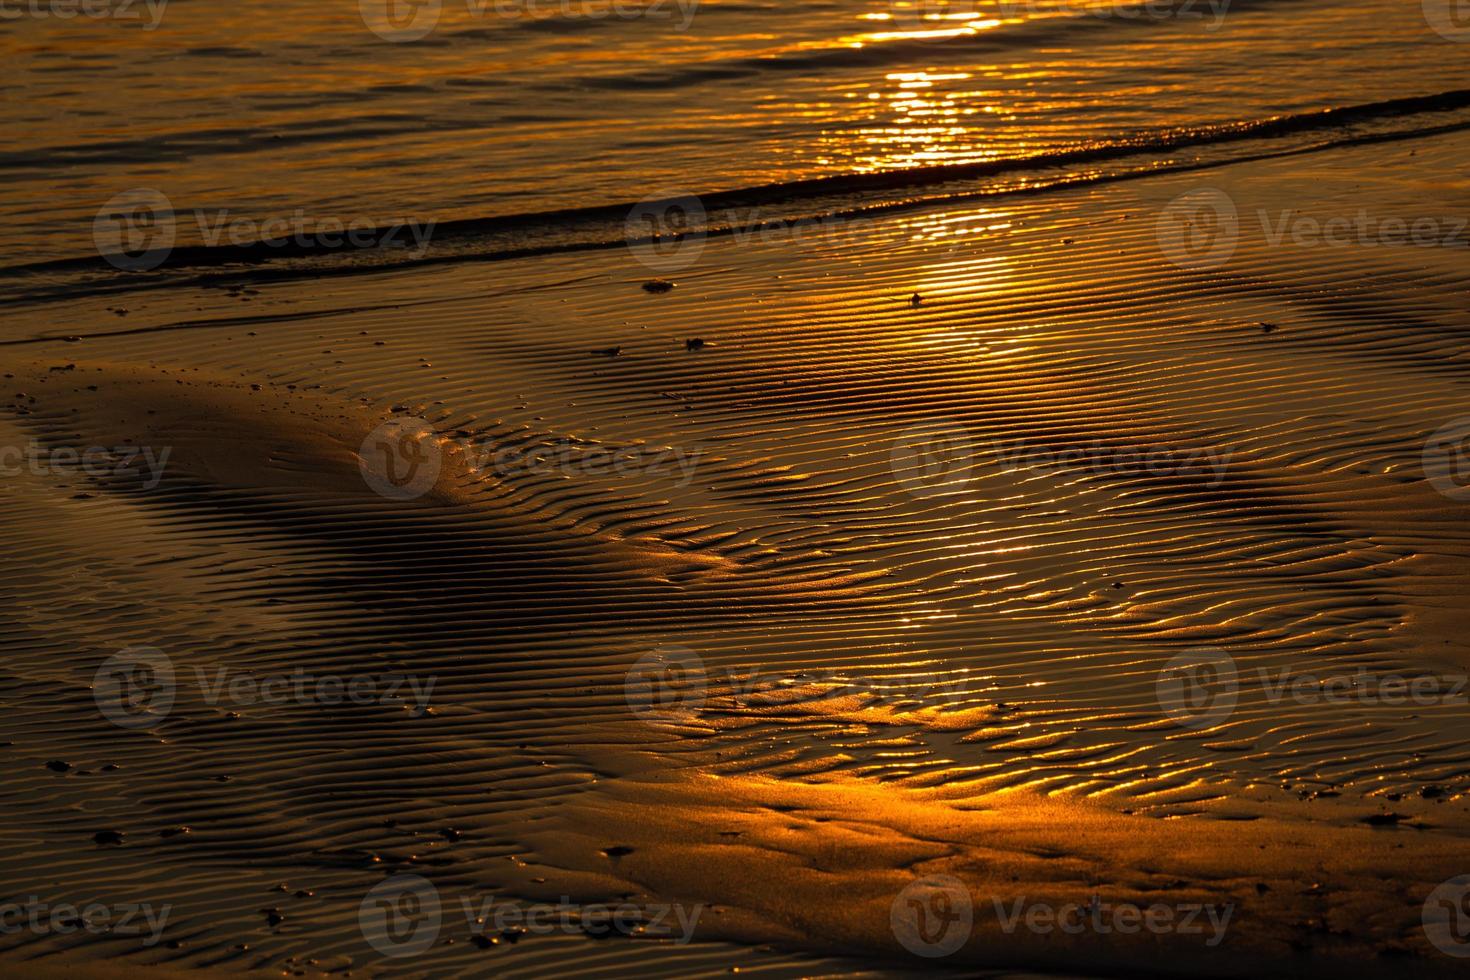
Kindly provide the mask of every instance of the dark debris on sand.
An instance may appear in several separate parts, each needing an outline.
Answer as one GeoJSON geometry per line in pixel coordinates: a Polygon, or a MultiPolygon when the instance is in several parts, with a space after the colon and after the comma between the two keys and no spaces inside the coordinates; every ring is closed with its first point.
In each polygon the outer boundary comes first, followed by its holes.
{"type": "Polygon", "coordinates": [[[1396,826],[1409,818],[1405,815],[1393,812],[1383,812],[1362,818],[1362,822],[1372,826],[1396,826]]]}

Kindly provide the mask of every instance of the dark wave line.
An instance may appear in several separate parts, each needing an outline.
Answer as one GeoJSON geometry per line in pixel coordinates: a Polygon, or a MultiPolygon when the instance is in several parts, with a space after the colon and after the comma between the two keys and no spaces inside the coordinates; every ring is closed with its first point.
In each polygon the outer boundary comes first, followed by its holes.
{"type": "MultiPolygon", "coordinates": [[[[777,227],[821,215],[854,214],[985,195],[982,189],[955,187],[935,196],[932,191],[941,187],[1011,173],[1051,170],[1147,155],[1158,157],[1183,149],[1280,138],[1470,108],[1470,88],[1269,118],[1133,135],[1102,144],[1015,158],[861,173],[848,173],[700,194],[697,199],[708,214],[744,212],[754,218],[754,227],[777,227]],[[798,201],[808,202],[805,210],[789,206],[798,201]],[[913,196],[928,187],[930,196],[913,196]]],[[[626,234],[625,223],[632,209],[663,202],[623,202],[614,204],[439,222],[433,226],[431,248],[436,254],[409,257],[401,247],[412,244],[409,226],[382,226],[364,235],[374,244],[356,248],[341,241],[326,243],[308,238],[225,245],[184,245],[175,247],[155,271],[119,274],[105,256],[85,256],[0,267],[0,279],[23,280],[17,285],[41,288],[5,299],[7,303],[43,300],[47,283],[24,283],[23,279],[52,275],[99,273],[107,278],[97,291],[128,291],[178,269],[240,266],[253,277],[268,276],[265,263],[328,256],[342,260],[341,273],[383,268],[383,264],[418,264],[479,258],[505,258],[602,247],[651,239],[626,234]],[[468,245],[498,238],[508,243],[484,255],[469,253],[468,245]],[[354,256],[381,260],[354,267],[354,256]]],[[[1142,173],[1058,176],[1035,186],[989,193],[1039,192],[1080,183],[1096,183],[1234,161],[1228,159],[1195,165],[1162,163],[1142,173]]],[[[1346,135],[1332,145],[1389,139],[1416,138],[1464,128],[1470,123],[1458,121],[1449,124],[1346,135]]],[[[732,229],[713,221],[703,233],[716,236],[732,229]]],[[[283,276],[301,275],[301,269],[281,269],[283,276]]],[[[1297,152],[1290,149],[1263,155],[1274,156],[1297,152]]],[[[314,276],[330,271],[313,266],[314,276]]]]}

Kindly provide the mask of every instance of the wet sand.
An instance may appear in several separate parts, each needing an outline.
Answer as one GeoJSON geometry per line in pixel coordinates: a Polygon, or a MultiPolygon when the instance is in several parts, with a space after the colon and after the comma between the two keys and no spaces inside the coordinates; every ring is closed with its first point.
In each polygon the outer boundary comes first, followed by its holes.
{"type": "Polygon", "coordinates": [[[860,975],[946,967],[1091,975],[1436,975],[1457,970],[1421,924],[1427,895],[1469,867],[1470,728],[1463,697],[1416,704],[1272,693],[1282,677],[1454,678],[1465,672],[1466,506],[1424,467],[1426,438],[1464,413],[1466,264],[1459,248],[1271,243],[1279,214],[1422,216],[1432,173],[1436,216],[1467,216],[1457,171],[1467,140],[1454,132],[1131,181],[832,222],[813,233],[711,237],[685,269],[628,248],[293,281],[239,273],[235,289],[174,287],[14,311],[0,349],[6,446],[154,448],[125,468],[26,470],[1,483],[11,557],[0,754],[10,773],[0,858],[14,895],[170,907],[158,944],[131,935],[21,932],[0,937],[5,963],[410,974],[860,975]],[[459,906],[499,900],[699,908],[694,942],[559,932],[478,944],[459,906]],[[1005,932],[1000,907],[1097,902],[1231,907],[1225,935],[1005,932]],[[431,882],[446,909],[437,941],[418,956],[386,958],[365,939],[359,909],[373,886],[407,873],[431,882]],[[907,886],[932,874],[960,881],[974,910],[967,942],[941,959],[912,955],[894,920],[907,886]],[[1171,263],[1159,216],[1182,192],[1223,191],[1240,211],[1240,237],[1223,263],[1171,263]],[[98,672],[144,647],[172,669],[171,703],[117,722],[98,672]],[[1166,693],[1171,662],[1225,652],[1240,679],[1226,711],[1180,711],[1166,693]],[[367,680],[362,702],[261,694],[260,682],[295,675],[367,680]],[[372,454],[384,445],[434,470],[403,495],[372,454]],[[673,662],[703,675],[657,697],[639,684],[673,662]]]}

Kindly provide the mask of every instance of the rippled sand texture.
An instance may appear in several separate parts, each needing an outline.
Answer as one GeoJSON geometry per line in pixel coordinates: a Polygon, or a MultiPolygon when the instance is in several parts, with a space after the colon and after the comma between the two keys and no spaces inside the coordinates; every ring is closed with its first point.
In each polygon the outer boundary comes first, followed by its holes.
{"type": "Polygon", "coordinates": [[[8,549],[0,752],[9,772],[0,850],[12,893],[171,904],[166,943],[144,949],[135,937],[5,935],[8,962],[48,956],[193,967],[455,973],[838,974],[926,968],[894,941],[891,903],[915,876],[944,872],[965,881],[977,909],[974,936],[942,964],[1095,973],[1225,973],[1263,966],[1324,975],[1451,971],[1419,925],[1429,889],[1469,868],[1470,727],[1464,706],[1272,701],[1268,678],[1366,671],[1437,677],[1465,671],[1466,505],[1435,490],[1421,464],[1426,437],[1464,412],[1466,248],[1271,246],[1255,213],[1466,217],[1463,136],[1446,135],[843,224],[801,236],[711,238],[666,295],[639,288],[653,273],[628,249],[291,282],[139,292],[17,311],[3,329],[7,445],[170,447],[164,480],[27,472],[1,482],[8,549]],[[456,912],[421,959],[383,962],[357,931],[366,890],[400,870],[424,875],[456,910],[459,898],[710,903],[694,944],[556,935],[481,950],[456,912]],[[1218,948],[1184,935],[1116,939],[1000,933],[991,900],[1085,901],[1233,903],[1236,923],[1218,948]],[[434,682],[427,704],[208,703],[203,676],[375,675],[434,682]],[[1242,217],[1240,246],[1219,268],[1184,270],[1165,259],[1156,219],[1175,195],[1207,186],[1229,193],[1242,217]],[[430,421],[445,464],[423,497],[405,502],[375,494],[357,467],[364,435],[406,413],[430,421]],[[106,659],[139,644],[166,654],[179,678],[173,709],[139,728],[117,728],[98,711],[92,679],[106,659]],[[1159,699],[1161,668],[1200,648],[1230,653],[1241,675],[1234,712],[1182,726],[1159,699]],[[629,710],[627,672],[650,653],[699,657],[708,681],[705,701],[652,716],[629,710]],[[694,464],[475,469],[463,445],[570,450],[622,449],[694,464]],[[1042,453],[1099,445],[1222,464],[1147,471],[1049,465],[1042,453]]]}

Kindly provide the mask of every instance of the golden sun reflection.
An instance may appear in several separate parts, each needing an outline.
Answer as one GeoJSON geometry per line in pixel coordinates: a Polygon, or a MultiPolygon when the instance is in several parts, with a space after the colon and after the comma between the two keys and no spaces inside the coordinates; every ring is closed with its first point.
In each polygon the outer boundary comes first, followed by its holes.
{"type": "Polygon", "coordinates": [[[1008,118],[1011,112],[995,102],[984,81],[969,71],[915,71],[887,72],[873,89],[854,89],[843,94],[849,101],[867,101],[874,107],[867,125],[851,130],[823,134],[823,141],[832,145],[832,156],[847,157],[856,171],[865,172],[990,160],[1001,156],[1002,149],[989,144],[973,117],[991,115],[999,119],[1008,118]]]}
{"type": "Polygon", "coordinates": [[[893,29],[867,33],[856,39],[861,42],[879,42],[901,40],[933,40],[976,34],[1005,24],[1005,20],[978,16],[972,11],[921,12],[917,5],[902,6],[898,15],[888,12],[872,12],[861,15],[860,19],[891,25],[893,29]]]}
{"type": "MultiPolygon", "coordinates": [[[[1020,288],[1015,256],[1002,245],[1017,227],[1016,215],[1006,209],[982,207],[933,213],[911,222],[906,229],[906,249],[911,252],[914,289],[924,298],[926,308],[961,308],[977,303],[989,303],[1020,288]]],[[[1022,338],[998,336],[994,331],[966,319],[943,316],[909,337],[909,344],[950,349],[967,348],[980,353],[1011,352],[1022,338]]]]}

